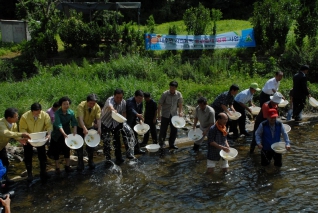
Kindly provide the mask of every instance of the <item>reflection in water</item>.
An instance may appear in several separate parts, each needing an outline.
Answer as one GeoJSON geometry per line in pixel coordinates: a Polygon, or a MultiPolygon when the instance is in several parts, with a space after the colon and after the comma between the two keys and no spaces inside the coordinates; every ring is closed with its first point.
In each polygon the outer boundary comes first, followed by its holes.
{"type": "Polygon", "coordinates": [[[94,171],[85,170],[81,175],[75,172],[68,175],[64,173],[59,177],[54,175],[46,185],[41,185],[39,180],[33,186],[28,188],[22,180],[15,186],[16,196],[12,201],[12,212],[135,212],[228,212],[236,211],[249,212],[291,212],[295,211],[314,212],[318,209],[318,204],[316,188],[318,187],[318,170],[315,169],[317,160],[316,147],[318,126],[310,124],[292,128],[290,135],[292,151],[283,155],[283,166],[280,173],[268,173],[260,167],[260,151],[249,157],[249,142],[242,140],[231,145],[239,151],[239,155],[235,160],[230,162],[229,173],[223,174],[217,169],[213,177],[206,175],[206,146],[196,155],[189,153],[190,147],[178,149],[175,153],[166,155],[163,159],[159,158],[158,153],[148,153],[140,157],[136,164],[123,163],[120,167],[114,165],[110,170],[106,170],[101,162],[94,171]]]}

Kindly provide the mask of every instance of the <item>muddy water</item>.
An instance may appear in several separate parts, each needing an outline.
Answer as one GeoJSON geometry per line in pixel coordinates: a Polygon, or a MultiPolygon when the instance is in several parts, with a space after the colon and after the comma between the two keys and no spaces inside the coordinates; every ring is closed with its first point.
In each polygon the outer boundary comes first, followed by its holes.
{"type": "MultiPolygon", "coordinates": [[[[260,156],[258,150],[252,157],[248,154],[250,138],[242,138],[237,142],[230,144],[240,152],[235,160],[230,162],[230,171],[224,175],[220,173],[218,167],[213,177],[206,175],[206,147],[202,147],[201,151],[197,154],[189,153],[192,147],[182,147],[174,153],[169,153],[162,159],[155,153],[149,153],[139,158],[137,162],[126,162],[119,167],[115,166],[107,171],[103,166],[103,162],[99,163],[94,171],[85,170],[81,175],[75,172],[69,175],[63,173],[59,176],[55,176],[52,172],[52,177],[47,184],[41,184],[37,178],[31,186],[27,186],[25,181],[20,181],[13,187],[16,192],[16,196],[12,201],[12,212],[142,212],[232,212],[236,211],[253,212],[316,212],[318,208],[317,192],[318,184],[318,172],[316,163],[318,159],[317,151],[318,133],[318,123],[291,127],[293,128],[289,135],[292,142],[292,150],[283,156],[283,167],[279,173],[266,172],[260,166],[260,156]]],[[[16,165],[17,168],[22,167],[21,165],[16,165]]]]}

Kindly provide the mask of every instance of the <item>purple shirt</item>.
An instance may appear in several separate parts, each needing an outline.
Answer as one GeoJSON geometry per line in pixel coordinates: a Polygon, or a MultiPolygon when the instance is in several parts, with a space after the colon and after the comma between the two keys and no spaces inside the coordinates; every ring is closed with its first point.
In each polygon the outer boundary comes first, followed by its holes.
{"type": "Polygon", "coordinates": [[[51,122],[54,123],[54,120],[55,116],[54,115],[55,113],[52,108],[49,108],[46,112],[48,113],[51,119],[51,122]]]}

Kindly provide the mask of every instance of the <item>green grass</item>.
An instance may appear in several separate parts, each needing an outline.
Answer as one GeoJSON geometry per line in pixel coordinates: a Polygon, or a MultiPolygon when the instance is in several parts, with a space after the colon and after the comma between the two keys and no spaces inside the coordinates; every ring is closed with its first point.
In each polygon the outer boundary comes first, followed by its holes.
{"type": "MultiPolygon", "coordinates": [[[[45,110],[61,97],[66,95],[70,97],[73,102],[71,107],[74,111],[77,105],[91,93],[97,93],[103,103],[113,92],[115,88],[122,88],[125,92],[125,100],[133,95],[135,90],[140,89],[150,92],[157,102],[163,91],[167,90],[169,82],[176,79],[179,83],[178,89],[182,92],[184,99],[184,105],[196,105],[196,101],[198,97],[203,96],[207,97],[209,104],[212,103],[216,96],[222,92],[227,91],[233,83],[238,84],[242,90],[247,89],[252,82],[257,82],[261,88],[271,76],[263,77],[256,74],[252,78],[248,73],[227,69],[227,62],[224,61],[214,65],[215,67],[199,71],[197,67],[189,64],[180,64],[177,59],[168,60],[159,64],[148,59],[135,56],[128,56],[115,59],[107,63],[101,63],[89,64],[85,59],[80,67],[74,63],[64,66],[60,65],[53,67],[38,66],[38,70],[39,74],[29,79],[18,82],[10,83],[4,82],[0,83],[0,113],[4,111],[7,107],[15,107],[19,109],[20,114],[28,110],[33,102],[40,102],[45,110]]],[[[287,97],[292,84],[291,78],[283,78],[280,88],[280,91],[287,97]]],[[[309,86],[314,97],[318,97],[318,89],[317,84],[310,84],[309,86]]],[[[257,102],[259,94],[255,94],[255,101],[257,102]]]]}

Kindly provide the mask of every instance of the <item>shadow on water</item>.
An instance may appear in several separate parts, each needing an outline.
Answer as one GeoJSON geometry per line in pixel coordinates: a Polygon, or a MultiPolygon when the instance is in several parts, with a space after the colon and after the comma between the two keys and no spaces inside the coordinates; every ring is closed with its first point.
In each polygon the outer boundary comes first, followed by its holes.
{"type": "Polygon", "coordinates": [[[292,142],[292,150],[283,156],[283,167],[279,173],[264,171],[260,165],[260,155],[258,149],[254,155],[248,155],[250,138],[248,138],[231,144],[240,152],[235,160],[230,162],[230,171],[223,175],[217,167],[214,176],[206,175],[206,146],[202,146],[201,152],[195,154],[191,152],[191,147],[183,147],[172,153],[167,150],[164,158],[159,158],[158,153],[148,153],[140,157],[134,162],[126,161],[120,167],[114,164],[110,169],[104,168],[104,162],[98,163],[95,171],[85,170],[81,173],[74,172],[68,175],[63,173],[59,176],[54,175],[46,184],[41,184],[39,178],[30,186],[26,185],[25,181],[19,181],[14,187],[16,195],[12,202],[12,212],[142,212],[230,212],[234,211],[251,212],[291,212],[295,211],[312,212],[318,209],[317,190],[318,184],[316,162],[318,158],[316,151],[318,136],[318,123],[312,123],[293,127],[289,135],[292,142]]]}

